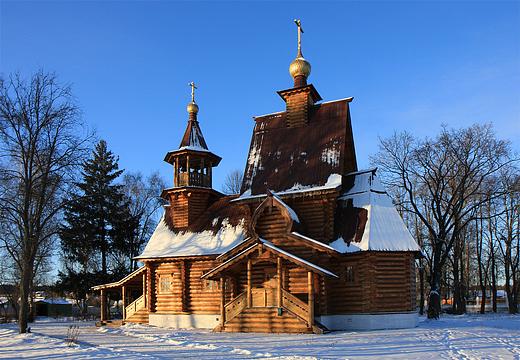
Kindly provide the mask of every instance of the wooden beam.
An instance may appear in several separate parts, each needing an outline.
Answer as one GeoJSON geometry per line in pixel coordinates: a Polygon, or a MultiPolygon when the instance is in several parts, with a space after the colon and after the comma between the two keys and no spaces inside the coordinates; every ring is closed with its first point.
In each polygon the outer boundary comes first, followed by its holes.
{"type": "Polygon", "coordinates": [[[251,308],[252,304],[251,292],[252,286],[252,263],[250,258],[248,258],[247,263],[247,307],[251,308]]]}
{"type": "Polygon", "coordinates": [[[101,306],[101,322],[103,322],[107,320],[106,311],[106,291],[105,289],[101,289],[101,295],[100,293],[101,299],[101,303],[100,308],[101,306]]]}
{"type": "Polygon", "coordinates": [[[282,259],[278,255],[277,260],[277,304],[278,308],[282,308],[282,259]]]}
{"type": "Polygon", "coordinates": [[[225,279],[222,275],[220,278],[221,297],[220,306],[221,316],[220,323],[222,327],[224,326],[225,322],[225,290],[226,292],[225,285],[225,279]]]}
{"type": "Polygon", "coordinates": [[[308,302],[309,314],[308,323],[310,327],[314,325],[314,288],[313,273],[310,271],[308,271],[308,302]]]}

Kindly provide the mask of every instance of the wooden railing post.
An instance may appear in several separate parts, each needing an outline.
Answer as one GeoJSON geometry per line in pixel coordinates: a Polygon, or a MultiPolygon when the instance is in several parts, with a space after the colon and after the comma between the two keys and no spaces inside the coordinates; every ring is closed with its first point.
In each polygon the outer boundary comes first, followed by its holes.
{"type": "Polygon", "coordinates": [[[220,308],[221,312],[221,316],[220,323],[221,321],[221,326],[224,326],[226,320],[225,317],[225,290],[226,292],[225,285],[225,279],[222,275],[222,277],[220,277],[221,299],[220,308]]]}
{"type": "Polygon", "coordinates": [[[251,292],[252,288],[252,263],[251,259],[248,259],[247,262],[247,306],[248,308],[252,307],[252,296],[251,292]]]}
{"type": "Polygon", "coordinates": [[[278,255],[277,260],[277,304],[278,308],[282,308],[282,259],[278,255]]]}
{"type": "Polygon", "coordinates": [[[127,319],[126,318],[126,288],[123,284],[122,289],[122,306],[123,320],[127,319]]]}
{"type": "Polygon", "coordinates": [[[101,300],[101,305],[100,303],[101,311],[101,322],[103,322],[107,320],[106,313],[106,294],[104,289],[101,289],[101,294],[100,292],[101,300]]]}
{"type": "Polygon", "coordinates": [[[314,288],[313,273],[309,271],[308,272],[308,318],[309,316],[308,321],[309,326],[313,326],[314,324],[314,288]]]}

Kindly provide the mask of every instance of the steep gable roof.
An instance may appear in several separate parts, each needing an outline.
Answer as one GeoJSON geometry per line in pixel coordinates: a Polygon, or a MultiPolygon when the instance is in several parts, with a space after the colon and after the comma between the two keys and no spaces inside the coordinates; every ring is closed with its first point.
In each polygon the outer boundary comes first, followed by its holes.
{"type": "Polygon", "coordinates": [[[276,192],[282,192],[291,188],[304,187],[317,187],[325,185],[331,175],[336,174],[342,175],[349,172],[357,170],[356,160],[349,111],[349,103],[353,98],[349,98],[313,105],[308,125],[294,128],[287,128],[285,119],[286,111],[254,118],[256,122],[252,138],[243,181],[241,192],[248,192],[252,195],[265,193],[267,187],[276,192]]]}

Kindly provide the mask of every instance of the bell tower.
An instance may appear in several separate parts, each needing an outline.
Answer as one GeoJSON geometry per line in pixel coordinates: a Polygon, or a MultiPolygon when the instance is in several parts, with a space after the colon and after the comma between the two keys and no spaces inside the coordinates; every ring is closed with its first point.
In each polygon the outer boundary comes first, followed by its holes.
{"type": "Polygon", "coordinates": [[[194,221],[215,201],[223,195],[212,188],[212,168],[219,165],[221,158],[210,151],[204,138],[197,119],[199,108],[195,101],[195,83],[191,82],[191,102],[187,104],[188,120],[185,132],[178,149],[168,152],[164,160],[174,166],[173,187],[163,191],[161,196],[170,202],[167,208],[166,219],[171,227],[175,230],[181,230],[186,228],[194,221]]]}

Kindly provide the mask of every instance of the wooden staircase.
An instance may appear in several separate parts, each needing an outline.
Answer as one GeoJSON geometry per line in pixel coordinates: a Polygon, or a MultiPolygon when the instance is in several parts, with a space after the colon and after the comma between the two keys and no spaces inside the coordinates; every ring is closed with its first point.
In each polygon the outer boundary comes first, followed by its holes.
{"type": "Polygon", "coordinates": [[[148,310],[145,306],[145,299],[143,295],[133,302],[129,304],[125,307],[125,318],[124,322],[137,323],[147,324],[149,320],[149,314],[148,310]]]}
{"type": "Polygon", "coordinates": [[[217,326],[213,331],[240,332],[286,333],[312,333],[321,334],[329,330],[315,321],[311,324],[309,309],[308,305],[290,293],[281,288],[281,303],[282,307],[269,306],[268,298],[264,293],[263,301],[255,300],[254,294],[259,292],[252,292],[251,307],[247,307],[247,292],[242,293],[224,306],[226,322],[217,326]]]}
{"type": "Polygon", "coordinates": [[[273,333],[314,333],[313,329],[308,327],[306,322],[291,314],[282,308],[282,314],[278,316],[278,308],[272,307],[252,307],[250,308],[245,308],[241,313],[225,323],[223,327],[219,331],[234,332],[250,332],[273,333]]]}

